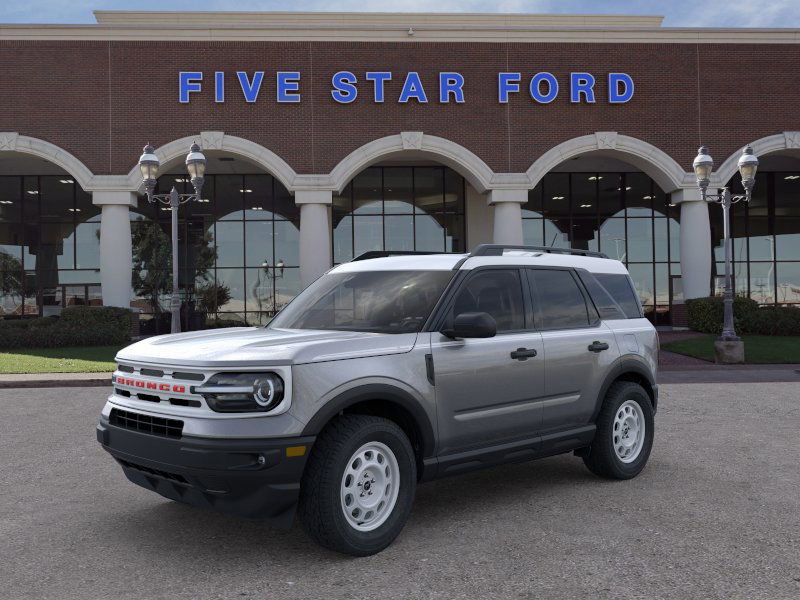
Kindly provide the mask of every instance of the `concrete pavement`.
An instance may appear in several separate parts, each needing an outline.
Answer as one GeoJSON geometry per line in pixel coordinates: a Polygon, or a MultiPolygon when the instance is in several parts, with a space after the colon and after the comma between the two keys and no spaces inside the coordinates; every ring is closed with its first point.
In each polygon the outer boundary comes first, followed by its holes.
{"type": "Polygon", "coordinates": [[[261,522],[240,520],[173,503],[128,483],[117,466],[96,444],[93,428],[105,394],[97,388],[71,389],[67,394],[28,390],[0,390],[0,598],[28,599],[296,599],[610,598],[690,598],[795,599],[800,596],[800,402],[796,383],[740,384],[663,384],[655,444],[650,464],[641,476],[628,482],[609,482],[594,477],[571,455],[489,470],[420,485],[410,522],[395,544],[377,556],[353,560],[316,547],[298,528],[282,533],[261,522]]]}

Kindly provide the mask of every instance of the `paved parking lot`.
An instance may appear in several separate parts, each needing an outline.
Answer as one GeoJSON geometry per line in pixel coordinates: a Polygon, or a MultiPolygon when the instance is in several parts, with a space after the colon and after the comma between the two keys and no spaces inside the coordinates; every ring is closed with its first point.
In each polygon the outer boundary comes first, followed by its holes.
{"type": "Polygon", "coordinates": [[[394,545],[380,555],[363,559],[345,558],[315,547],[297,528],[281,533],[260,522],[238,520],[170,502],[129,483],[94,440],[94,423],[102,402],[103,388],[56,390],[0,390],[0,597],[17,599],[128,598],[267,598],[271,599],[496,598],[699,598],[796,599],[800,596],[800,398],[796,383],[664,384],[651,464],[639,478],[628,482],[605,482],[590,475],[579,460],[568,455],[461,476],[420,486],[411,521],[394,545]]]}

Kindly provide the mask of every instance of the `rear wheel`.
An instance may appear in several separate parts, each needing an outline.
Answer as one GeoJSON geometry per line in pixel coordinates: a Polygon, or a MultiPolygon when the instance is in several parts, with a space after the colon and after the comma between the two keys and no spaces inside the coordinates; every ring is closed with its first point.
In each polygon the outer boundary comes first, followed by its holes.
{"type": "Polygon", "coordinates": [[[405,433],[393,422],[380,417],[361,415],[344,415],[331,422],[321,434],[314,446],[302,480],[298,513],[303,528],[315,541],[332,550],[356,556],[364,556],[377,553],[389,545],[401,531],[409,515],[416,487],[416,463],[413,450],[405,433]]]}
{"type": "Polygon", "coordinates": [[[654,423],[652,407],[649,395],[641,386],[632,382],[620,381],[615,383],[609,388],[602,408],[597,420],[597,432],[593,442],[583,459],[587,467],[594,473],[600,476],[616,479],[629,479],[635,477],[644,469],[650,454],[654,437],[654,423]]]}

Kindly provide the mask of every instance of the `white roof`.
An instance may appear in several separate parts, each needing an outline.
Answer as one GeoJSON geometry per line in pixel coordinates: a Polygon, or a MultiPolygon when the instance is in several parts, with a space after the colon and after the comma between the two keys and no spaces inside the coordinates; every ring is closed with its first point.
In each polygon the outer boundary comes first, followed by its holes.
{"type": "Polygon", "coordinates": [[[404,270],[452,270],[459,261],[468,255],[465,254],[434,254],[430,255],[403,255],[355,261],[341,264],[332,270],[337,273],[348,272],[404,270]]]}
{"type": "MultiPolygon", "coordinates": [[[[594,273],[605,273],[624,274],[628,273],[623,263],[617,260],[572,254],[547,253],[532,251],[508,251],[502,256],[476,256],[467,258],[459,268],[464,271],[483,266],[501,265],[530,266],[552,266],[582,268],[594,273]]],[[[411,270],[451,270],[468,254],[433,254],[431,255],[403,255],[363,260],[345,263],[336,267],[331,271],[336,273],[370,271],[411,270]]]]}

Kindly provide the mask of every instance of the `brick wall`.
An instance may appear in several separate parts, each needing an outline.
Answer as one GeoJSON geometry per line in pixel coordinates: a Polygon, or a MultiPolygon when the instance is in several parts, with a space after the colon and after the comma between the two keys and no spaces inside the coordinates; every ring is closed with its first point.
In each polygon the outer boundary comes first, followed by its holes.
{"type": "Polygon", "coordinates": [[[254,141],[276,152],[299,173],[325,173],[358,146],[382,136],[413,129],[444,137],[468,147],[497,172],[522,172],[542,153],[566,139],[600,130],[612,130],[647,141],[668,153],[688,170],[700,141],[710,146],[719,164],[745,142],[788,130],[800,130],[796,65],[800,63],[800,44],[753,45],[492,43],[262,42],[115,42],[1,41],[0,46],[0,131],[14,131],[51,142],[74,154],[96,174],[127,174],[147,141],[157,145],[203,130],[219,130],[254,141]],[[550,71],[560,80],[561,96],[549,105],[536,105],[527,93],[528,76],[540,71],[550,71]],[[570,71],[589,71],[597,77],[597,104],[570,104],[567,81],[570,71]],[[339,70],[352,70],[359,78],[359,97],[353,104],[339,105],[330,96],[330,75],[339,70]],[[629,72],[637,87],[633,101],[623,105],[607,104],[606,77],[609,71],[629,72]],[[438,103],[438,71],[462,72],[466,79],[464,105],[438,103]],[[302,102],[298,104],[275,103],[275,71],[300,70],[302,102]],[[419,71],[430,99],[427,105],[396,103],[406,71],[419,71]],[[178,71],[204,70],[206,89],[187,104],[178,104],[178,71]],[[257,103],[246,104],[234,76],[237,70],[267,72],[257,103]],[[501,71],[523,72],[521,90],[507,106],[497,102],[497,75],[501,71]],[[367,70],[393,71],[394,79],[386,84],[386,103],[373,104],[371,87],[362,78],[367,70]],[[216,105],[211,89],[214,70],[227,72],[226,103],[216,105]]]}

